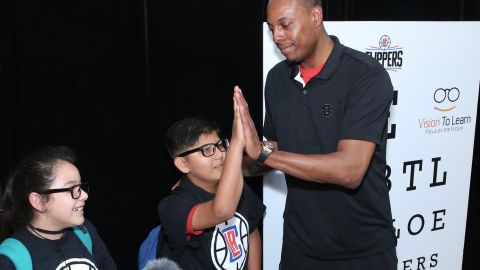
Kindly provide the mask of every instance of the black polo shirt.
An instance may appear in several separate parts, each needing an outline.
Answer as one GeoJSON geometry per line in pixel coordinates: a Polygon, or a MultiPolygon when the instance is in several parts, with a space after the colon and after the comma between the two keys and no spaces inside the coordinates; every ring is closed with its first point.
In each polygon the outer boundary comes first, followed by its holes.
{"type": "MultiPolygon", "coordinates": [[[[92,240],[92,248],[93,256],[86,248],[72,230],[67,230],[63,238],[55,240],[42,239],[34,235],[25,228],[20,228],[14,233],[12,237],[22,242],[29,252],[32,262],[33,270],[65,269],[116,270],[117,267],[108,250],[93,224],[86,218],[84,224],[88,231],[92,240]]],[[[15,270],[15,265],[6,257],[0,254],[0,270],[15,270]]]]}
{"type": "Polygon", "coordinates": [[[279,150],[304,154],[325,154],[335,152],[340,139],[353,139],[375,142],[376,148],[371,163],[360,186],[353,191],[334,185],[314,183],[301,180],[286,174],[288,192],[284,214],[284,235],[283,244],[311,257],[322,259],[338,259],[359,257],[374,254],[385,250],[395,245],[391,211],[387,186],[385,180],[386,158],[387,120],[393,93],[393,88],[388,74],[382,66],[370,56],[342,45],[336,37],[330,36],[335,42],[334,48],[321,71],[309,81],[305,87],[298,81],[299,65],[284,60],[271,69],[267,77],[265,89],[265,97],[266,111],[263,135],[270,140],[277,141],[279,150]]]}
{"type": "Polygon", "coordinates": [[[178,263],[183,270],[195,269],[248,269],[248,251],[249,235],[257,228],[263,217],[265,211],[265,207],[248,185],[244,182],[242,194],[237,207],[235,215],[231,218],[213,227],[206,229],[200,235],[193,235],[188,239],[186,231],[189,213],[194,206],[214,199],[215,194],[208,192],[197,186],[185,175],[181,179],[180,185],[159,203],[159,215],[165,242],[159,253],[160,257],[168,257],[178,263]]]}

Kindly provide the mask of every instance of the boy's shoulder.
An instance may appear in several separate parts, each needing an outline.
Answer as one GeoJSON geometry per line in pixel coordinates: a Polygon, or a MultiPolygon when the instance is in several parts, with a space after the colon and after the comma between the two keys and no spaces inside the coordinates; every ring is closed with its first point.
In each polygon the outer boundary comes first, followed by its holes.
{"type": "Polygon", "coordinates": [[[167,201],[173,200],[184,199],[193,199],[202,202],[207,201],[213,199],[214,194],[208,192],[203,189],[195,184],[185,175],[179,180],[178,185],[172,190],[170,194],[163,199],[167,201]]]}
{"type": "Polygon", "coordinates": [[[178,203],[182,201],[195,201],[195,197],[192,192],[187,189],[186,188],[181,186],[178,186],[173,190],[166,196],[160,201],[159,206],[166,205],[174,204],[178,203]]]}
{"type": "Polygon", "coordinates": [[[161,200],[158,206],[158,210],[160,211],[160,214],[164,213],[168,213],[177,211],[184,208],[190,208],[194,205],[204,201],[208,199],[198,190],[199,188],[194,185],[188,179],[183,177],[178,185],[165,197],[161,200]]]}

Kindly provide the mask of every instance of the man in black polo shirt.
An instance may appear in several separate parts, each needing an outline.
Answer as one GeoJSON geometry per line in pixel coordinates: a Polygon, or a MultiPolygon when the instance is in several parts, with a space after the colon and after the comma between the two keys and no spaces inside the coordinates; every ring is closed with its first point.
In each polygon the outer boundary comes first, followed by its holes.
{"type": "Polygon", "coordinates": [[[240,107],[246,138],[246,152],[254,162],[256,169],[267,166],[285,172],[288,190],[284,214],[284,234],[280,269],[329,269],[365,269],[392,270],[397,269],[396,247],[388,189],[385,181],[386,161],[387,122],[393,91],[390,79],[384,68],[370,56],[342,45],[336,37],[328,35],[324,27],[321,0],[270,0],[267,11],[268,23],[274,42],[287,59],[271,69],[267,77],[265,88],[265,101],[266,109],[263,135],[269,140],[265,143],[260,141],[248,111],[248,106],[239,88],[235,87],[234,96],[240,107]]]}

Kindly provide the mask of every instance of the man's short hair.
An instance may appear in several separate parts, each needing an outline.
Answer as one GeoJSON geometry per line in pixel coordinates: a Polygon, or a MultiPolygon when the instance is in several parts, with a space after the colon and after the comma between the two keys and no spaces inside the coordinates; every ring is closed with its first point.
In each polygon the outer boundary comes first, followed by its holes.
{"type": "Polygon", "coordinates": [[[297,0],[299,4],[303,5],[308,10],[310,10],[316,6],[322,6],[322,1],[320,0],[297,0]]]}

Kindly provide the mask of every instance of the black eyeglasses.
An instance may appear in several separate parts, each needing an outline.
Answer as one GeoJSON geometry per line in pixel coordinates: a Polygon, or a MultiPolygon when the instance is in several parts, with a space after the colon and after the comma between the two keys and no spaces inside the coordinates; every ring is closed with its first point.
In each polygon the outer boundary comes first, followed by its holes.
{"type": "Polygon", "coordinates": [[[50,189],[39,192],[39,194],[44,194],[44,195],[48,194],[64,192],[70,192],[73,199],[77,199],[81,196],[82,192],[82,190],[88,193],[89,192],[89,188],[88,183],[82,183],[80,184],[74,185],[68,188],[54,189],[50,189]]]}
{"type": "Polygon", "coordinates": [[[209,157],[214,155],[216,151],[217,147],[221,152],[225,152],[227,148],[228,150],[229,143],[228,139],[222,139],[216,143],[212,143],[206,144],[201,146],[184,152],[179,154],[178,157],[184,157],[192,153],[196,152],[201,151],[204,157],[209,157]]]}

